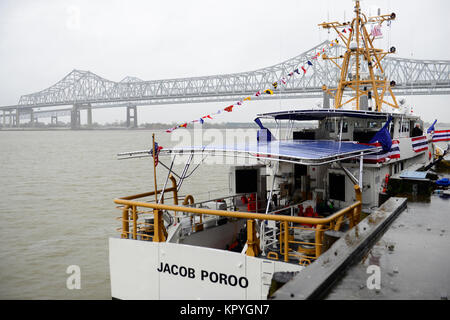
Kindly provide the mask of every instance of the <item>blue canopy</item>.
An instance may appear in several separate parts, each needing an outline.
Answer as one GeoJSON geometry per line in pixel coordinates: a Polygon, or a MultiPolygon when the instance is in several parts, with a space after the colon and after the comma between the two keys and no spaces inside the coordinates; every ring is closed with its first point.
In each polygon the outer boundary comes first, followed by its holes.
{"type": "Polygon", "coordinates": [[[215,145],[186,147],[167,149],[162,149],[162,153],[178,154],[189,153],[231,153],[238,154],[236,153],[246,154],[255,157],[268,157],[272,160],[290,162],[309,165],[318,165],[337,160],[359,156],[378,152],[380,148],[361,144],[353,142],[340,142],[325,140],[289,140],[281,141],[278,140],[265,143],[256,143],[214,146],[215,145]]]}
{"type": "Polygon", "coordinates": [[[388,114],[374,111],[365,111],[361,110],[357,111],[351,110],[327,109],[317,109],[315,110],[293,110],[274,112],[262,114],[259,114],[258,117],[265,118],[273,118],[279,120],[292,120],[303,121],[318,120],[322,120],[326,118],[343,117],[365,118],[368,119],[387,119],[388,114]]]}

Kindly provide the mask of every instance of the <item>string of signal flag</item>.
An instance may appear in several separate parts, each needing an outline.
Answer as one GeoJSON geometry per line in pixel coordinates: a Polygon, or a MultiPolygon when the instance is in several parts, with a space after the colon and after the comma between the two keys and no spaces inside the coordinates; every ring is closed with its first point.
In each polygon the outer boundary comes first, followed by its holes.
{"type": "MultiPolygon", "coordinates": [[[[273,83],[271,87],[264,90],[257,91],[253,96],[248,96],[237,102],[222,109],[219,109],[217,112],[206,115],[188,122],[185,122],[176,126],[166,130],[167,133],[170,133],[179,128],[187,128],[187,126],[191,124],[198,123],[202,124],[208,119],[214,119],[212,117],[223,113],[224,112],[233,112],[233,108],[243,105],[246,101],[251,101],[252,97],[258,97],[265,94],[272,95],[274,94],[274,90],[277,90],[279,86],[286,86],[289,80],[296,75],[300,75],[305,76],[309,68],[313,66],[313,61],[318,59],[322,55],[332,47],[337,44],[339,44],[339,40],[336,38],[330,42],[328,46],[323,48],[319,51],[307,61],[305,65],[297,68],[273,83]]],[[[346,33],[347,31],[351,32],[353,30],[351,28],[347,28],[342,30],[343,33],[346,33]]]]}

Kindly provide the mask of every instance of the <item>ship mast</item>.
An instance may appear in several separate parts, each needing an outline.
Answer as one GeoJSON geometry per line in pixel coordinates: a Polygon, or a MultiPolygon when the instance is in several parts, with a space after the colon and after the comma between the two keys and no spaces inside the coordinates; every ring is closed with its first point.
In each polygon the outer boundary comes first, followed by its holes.
{"type": "Polygon", "coordinates": [[[325,84],[322,89],[328,94],[334,97],[334,105],[336,109],[340,108],[349,103],[355,101],[356,103],[356,110],[360,110],[360,101],[361,97],[367,96],[368,100],[374,99],[375,108],[379,113],[384,103],[385,104],[398,109],[398,104],[392,89],[395,85],[395,81],[388,82],[383,69],[381,62],[386,55],[395,53],[395,47],[391,47],[389,52],[374,47],[374,42],[376,35],[369,34],[366,28],[366,24],[378,24],[381,28],[382,22],[395,20],[396,16],[395,13],[370,17],[361,12],[360,4],[360,0],[355,0],[355,18],[350,22],[331,22],[319,24],[319,26],[328,29],[333,29],[338,33],[339,38],[346,48],[345,54],[338,57],[329,57],[324,54],[322,56],[324,60],[329,60],[335,64],[340,70],[340,78],[338,82],[337,88],[328,88],[325,84]],[[385,100],[385,97],[389,95],[392,99],[392,103],[385,100]],[[354,92],[351,97],[345,97],[344,94],[354,92]]]}

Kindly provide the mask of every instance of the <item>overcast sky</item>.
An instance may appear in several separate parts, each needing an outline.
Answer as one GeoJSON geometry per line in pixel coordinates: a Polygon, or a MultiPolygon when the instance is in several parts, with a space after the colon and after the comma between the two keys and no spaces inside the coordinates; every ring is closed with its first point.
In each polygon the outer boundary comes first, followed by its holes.
{"type": "MultiPolygon", "coordinates": [[[[119,81],[128,75],[147,80],[212,75],[248,71],[276,64],[300,54],[327,39],[335,39],[335,34],[320,29],[316,24],[327,21],[351,20],[354,1],[350,0],[319,0],[311,1],[289,0],[277,1],[229,0],[225,1],[201,0],[178,1],[172,0],[157,1],[147,0],[0,0],[0,105],[16,104],[21,95],[43,90],[57,82],[73,69],[88,70],[113,81],[119,81]]],[[[379,43],[385,48],[389,45],[396,45],[398,57],[450,60],[449,29],[450,0],[362,0],[363,9],[374,15],[379,6],[383,14],[395,12],[398,18],[393,22],[391,30],[383,28],[385,38],[379,43]]],[[[205,104],[169,105],[139,107],[138,122],[179,122],[188,121],[225,107],[228,103],[218,102],[205,104]]],[[[302,109],[314,106],[315,102],[310,100],[250,102],[238,111],[221,116],[217,121],[251,121],[256,113],[296,107],[302,109]]],[[[406,97],[407,103],[414,105],[414,111],[428,121],[436,118],[450,123],[449,96],[406,97]]],[[[93,111],[94,122],[102,123],[125,119],[125,111],[120,109],[93,111]]]]}

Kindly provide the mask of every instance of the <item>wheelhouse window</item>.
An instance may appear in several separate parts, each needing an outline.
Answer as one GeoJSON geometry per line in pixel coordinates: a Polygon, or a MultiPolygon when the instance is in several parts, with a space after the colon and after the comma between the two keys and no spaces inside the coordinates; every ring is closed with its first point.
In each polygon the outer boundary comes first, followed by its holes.
{"type": "Polygon", "coordinates": [[[370,128],[378,128],[379,126],[379,122],[375,121],[368,121],[368,123],[367,127],[370,128]]]}
{"type": "Polygon", "coordinates": [[[402,122],[401,128],[401,132],[404,133],[409,133],[409,128],[410,130],[409,123],[410,122],[402,122]]]}
{"type": "Polygon", "coordinates": [[[342,131],[343,133],[347,133],[348,131],[348,122],[346,121],[344,121],[342,127],[342,131]]]}
{"type": "Polygon", "coordinates": [[[325,123],[325,127],[328,132],[333,133],[335,132],[335,122],[333,121],[328,121],[325,123]]]}
{"type": "Polygon", "coordinates": [[[338,133],[340,133],[342,129],[342,134],[343,133],[347,133],[348,131],[348,122],[343,120],[338,120],[336,123],[335,127],[336,127],[338,133]]]}

